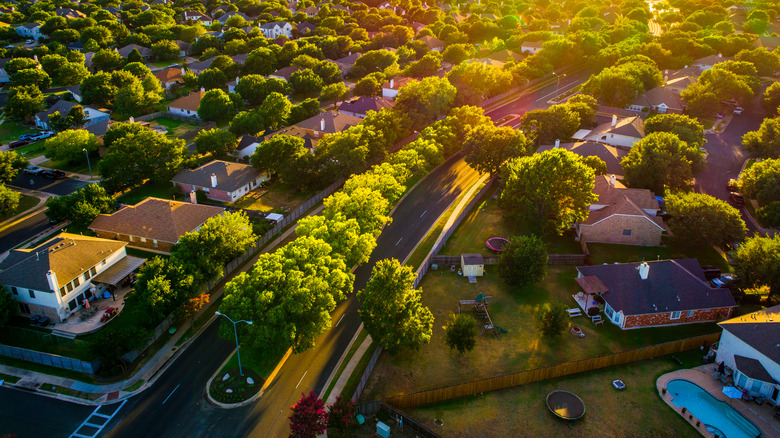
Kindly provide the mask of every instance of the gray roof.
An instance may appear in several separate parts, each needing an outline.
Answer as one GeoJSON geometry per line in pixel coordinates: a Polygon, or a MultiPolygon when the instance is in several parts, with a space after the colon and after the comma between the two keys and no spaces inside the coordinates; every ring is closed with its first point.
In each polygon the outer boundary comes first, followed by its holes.
{"type": "Polygon", "coordinates": [[[611,121],[600,125],[593,130],[588,136],[591,137],[606,134],[614,134],[637,138],[641,139],[645,137],[644,123],[641,117],[637,116],[624,118],[619,118],[615,126],[611,126],[611,121]]]}
{"type": "MultiPolygon", "coordinates": [[[[583,157],[591,156],[595,156],[603,160],[607,166],[607,172],[611,174],[623,175],[622,167],[619,161],[628,154],[627,150],[596,142],[586,141],[585,142],[567,143],[560,144],[560,148],[568,150],[583,157]]],[[[554,145],[541,145],[537,151],[539,153],[554,149],[554,145]]]]}
{"type": "Polygon", "coordinates": [[[192,170],[186,169],[181,171],[171,180],[172,182],[211,188],[211,175],[215,174],[217,178],[217,182],[216,189],[225,191],[232,192],[258,179],[263,174],[249,165],[218,160],[214,160],[202,166],[192,170]]]}
{"type": "Polygon", "coordinates": [[[646,262],[649,266],[648,279],[642,280],[637,269],[640,263],[629,263],[583,266],[575,268],[584,276],[597,276],[610,290],[601,296],[616,311],[622,311],[624,315],[635,315],[729,307],[737,307],[729,289],[725,288],[713,288],[707,283],[702,269],[696,259],[685,259],[652,261],[646,262]]]}
{"type": "Polygon", "coordinates": [[[57,112],[64,116],[75,106],[80,105],[80,103],[63,100],[59,100],[53,105],[45,111],[39,112],[34,116],[44,122],[48,123],[48,116],[57,112]]]}
{"type": "Polygon", "coordinates": [[[362,122],[362,119],[332,110],[326,111],[300,122],[295,125],[301,128],[313,131],[327,133],[334,133],[343,131],[362,122]],[[324,120],[324,129],[321,128],[324,120]]]}
{"type": "Polygon", "coordinates": [[[90,133],[98,137],[105,135],[109,127],[112,122],[111,119],[104,119],[83,128],[90,133]]]}
{"type": "Polygon", "coordinates": [[[780,364],[780,331],[780,304],[772,307],[741,316],[719,323],[719,326],[758,351],[776,363],[780,364]]]}
{"type": "MultiPolygon", "coordinates": [[[[292,125],[266,134],[260,139],[261,142],[269,140],[277,135],[286,135],[300,138],[304,140],[304,147],[310,150],[314,149],[317,146],[319,139],[311,135],[304,129],[296,125],[292,125]]],[[[241,145],[239,145],[239,149],[241,149],[241,145]]]]}
{"type": "Polygon", "coordinates": [[[212,64],[216,58],[216,56],[199,62],[191,64],[187,66],[188,70],[195,72],[199,72],[210,68],[212,64]]]}
{"type": "Polygon", "coordinates": [[[736,369],[747,376],[747,377],[765,382],[774,383],[775,381],[763,365],[758,360],[734,354],[736,369]]]}
{"type": "Polygon", "coordinates": [[[393,107],[394,102],[381,97],[373,96],[374,97],[362,96],[355,100],[342,103],[339,107],[339,110],[356,114],[366,115],[370,111],[380,111],[380,110],[393,107]]]}
{"type": "Polygon", "coordinates": [[[134,49],[138,50],[139,54],[143,57],[151,57],[153,54],[152,50],[149,48],[135,44],[130,44],[118,49],[117,51],[122,57],[127,58],[132,51],[134,49]]]}
{"type": "Polygon", "coordinates": [[[484,265],[484,260],[482,255],[478,253],[471,253],[467,254],[461,254],[462,260],[465,265],[484,265]]]}

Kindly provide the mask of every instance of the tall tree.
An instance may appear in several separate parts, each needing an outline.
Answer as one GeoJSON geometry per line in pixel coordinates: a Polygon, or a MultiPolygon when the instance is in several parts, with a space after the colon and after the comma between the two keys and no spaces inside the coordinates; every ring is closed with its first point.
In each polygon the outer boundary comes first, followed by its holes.
{"type": "Polygon", "coordinates": [[[34,86],[15,86],[10,89],[7,105],[5,109],[9,118],[19,120],[23,120],[27,121],[32,119],[35,114],[43,107],[43,96],[40,90],[34,86]]]}
{"type": "Polygon", "coordinates": [[[72,162],[76,162],[84,160],[85,156],[85,148],[88,154],[97,151],[99,146],[99,142],[96,136],[85,130],[78,130],[69,130],[61,132],[56,136],[46,140],[44,144],[45,156],[50,159],[57,160],[66,160],[72,162]]]}
{"type": "Polygon", "coordinates": [[[461,356],[465,352],[470,351],[474,348],[476,344],[477,324],[476,320],[470,315],[464,313],[450,314],[450,319],[445,327],[445,343],[451,350],[455,348],[461,356]]]}
{"type": "Polygon", "coordinates": [[[414,127],[426,126],[449,111],[453,104],[456,92],[456,88],[445,79],[431,77],[406,85],[400,90],[396,100],[395,111],[408,115],[414,127]]]}
{"type": "Polygon", "coordinates": [[[237,137],[231,131],[216,128],[208,130],[203,130],[199,132],[194,141],[196,149],[200,154],[210,154],[213,159],[223,159],[227,158],[229,154],[235,150],[238,145],[237,137]]]}
{"type": "Polygon", "coordinates": [[[566,140],[573,136],[577,130],[581,125],[581,120],[578,112],[574,110],[572,106],[568,105],[554,105],[544,110],[533,110],[528,112],[522,117],[520,129],[535,137],[537,144],[551,144],[556,140],[566,140]]]}
{"type": "Polygon", "coordinates": [[[155,182],[168,182],[182,166],[185,154],[184,141],[179,139],[172,139],[153,131],[143,129],[136,133],[130,133],[113,141],[106,154],[99,164],[100,172],[103,177],[102,184],[110,191],[116,191],[123,188],[138,185],[148,178],[155,182]]]}
{"type": "Polygon", "coordinates": [[[298,164],[301,158],[311,153],[304,147],[304,140],[298,137],[280,134],[260,143],[255,150],[250,159],[252,166],[259,170],[267,173],[273,176],[278,176],[283,182],[294,184],[296,175],[300,169],[298,164]]]}
{"type": "Polygon", "coordinates": [[[737,278],[742,287],[749,287],[768,286],[770,296],[780,296],[780,236],[776,235],[772,238],[766,237],[752,237],[745,241],[734,254],[737,278]]]}
{"type": "Polygon", "coordinates": [[[508,127],[495,127],[491,125],[480,125],[469,132],[463,145],[465,160],[471,167],[482,173],[489,173],[491,177],[496,175],[500,169],[507,160],[527,154],[530,150],[530,143],[522,132],[508,127]]]}
{"type": "Polygon", "coordinates": [[[765,205],[775,201],[780,201],[780,159],[767,159],[755,163],[740,174],[739,184],[742,194],[757,199],[760,204],[765,205]]]}
{"type": "Polygon", "coordinates": [[[626,180],[630,186],[650,189],[657,193],[662,194],[668,188],[672,190],[684,190],[690,187],[692,180],[705,168],[704,154],[696,144],[690,144],[683,141],[675,134],[666,132],[654,132],[633,145],[628,155],[621,160],[621,165],[624,171],[626,180]]]}
{"type": "Polygon", "coordinates": [[[108,194],[104,188],[96,184],[88,184],[88,185],[66,196],[52,197],[48,199],[46,205],[47,207],[46,214],[49,219],[55,222],[60,222],[65,220],[69,220],[78,225],[86,227],[89,224],[100,214],[104,214],[113,213],[115,206],[115,200],[108,194]]]}
{"type": "Polygon", "coordinates": [[[214,89],[206,92],[202,98],[198,110],[198,114],[201,119],[212,121],[223,121],[231,119],[236,113],[237,109],[231,97],[221,89],[214,89]]]}
{"type": "Polygon", "coordinates": [[[647,135],[656,132],[669,132],[677,135],[679,139],[687,143],[692,146],[701,147],[704,143],[704,126],[696,120],[686,115],[674,114],[657,114],[645,122],[645,131],[647,135]]]}
{"type": "Polygon", "coordinates": [[[523,235],[511,237],[508,246],[504,248],[499,259],[498,273],[509,286],[520,288],[540,281],[546,276],[548,259],[545,243],[536,235],[523,235]]]}
{"type": "Polygon", "coordinates": [[[6,151],[4,152],[0,152],[0,184],[5,184],[9,183],[15,179],[21,169],[25,167],[29,164],[28,160],[15,151],[6,151]]]}
{"type": "Polygon", "coordinates": [[[669,221],[669,226],[675,238],[691,246],[708,245],[715,245],[722,246],[728,243],[743,240],[747,230],[739,211],[724,201],[715,198],[709,195],[698,193],[674,193],[665,198],[667,212],[673,217],[669,221]]]}
{"type": "Polygon", "coordinates": [[[430,342],[433,327],[434,317],[428,308],[422,305],[422,290],[412,288],[416,275],[411,267],[403,266],[395,259],[378,261],[372,272],[372,276],[365,288],[357,293],[357,297],[361,304],[359,314],[367,331],[381,347],[393,353],[403,348],[418,349],[424,344],[430,342]]]}
{"type": "Polygon", "coordinates": [[[742,144],[750,156],[757,158],[780,158],[780,117],[765,118],[757,131],[750,131],[745,134],[742,139],[742,144]]]}

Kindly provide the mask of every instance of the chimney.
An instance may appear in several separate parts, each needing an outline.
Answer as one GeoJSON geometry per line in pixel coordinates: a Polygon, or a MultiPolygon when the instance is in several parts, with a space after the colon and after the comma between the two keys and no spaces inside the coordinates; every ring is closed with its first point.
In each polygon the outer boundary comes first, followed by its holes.
{"type": "Polygon", "coordinates": [[[722,55],[722,53],[718,53],[718,57],[720,58],[724,57],[722,55]]]}
{"type": "Polygon", "coordinates": [[[49,270],[46,275],[49,286],[52,291],[56,291],[59,290],[59,287],[56,275],[52,270],[49,270]]]}
{"type": "Polygon", "coordinates": [[[181,74],[183,77],[186,73],[186,71],[184,67],[182,67],[181,70],[181,74]]]}
{"type": "Polygon", "coordinates": [[[613,115],[612,118],[611,125],[612,127],[616,127],[617,121],[618,120],[616,115],[613,115]]]}
{"type": "Polygon", "coordinates": [[[636,268],[639,272],[640,278],[645,281],[648,277],[649,269],[649,265],[645,262],[644,261],[636,268]]]}
{"type": "Polygon", "coordinates": [[[132,116],[130,116],[129,119],[129,123],[135,123],[134,117],[132,116]]]}
{"type": "Polygon", "coordinates": [[[610,177],[610,181],[609,181],[611,186],[615,187],[616,183],[616,176],[613,174],[611,174],[610,177]]]}
{"type": "Polygon", "coordinates": [[[320,122],[321,131],[325,132],[325,122],[324,118],[321,118],[321,124],[320,122]]]}
{"type": "Polygon", "coordinates": [[[201,87],[200,91],[203,92],[205,92],[206,91],[204,87],[201,87]]]}
{"type": "Polygon", "coordinates": [[[391,79],[390,82],[390,88],[393,89],[394,87],[394,79],[391,79]]]}
{"type": "Polygon", "coordinates": [[[215,173],[212,173],[211,176],[211,182],[212,188],[218,187],[217,186],[217,177],[215,173]]]}
{"type": "Polygon", "coordinates": [[[236,84],[238,84],[240,80],[240,79],[237,75],[236,80],[236,84]]]}
{"type": "Polygon", "coordinates": [[[37,55],[38,54],[34,55],[34,60],[37,62],[39,62],[37,55]]]}
{"type": "Polygon", "coordinates": [[[558,139],[555,140],[555,146],[553,147],[558,148],[560,145],[560,140],[558,139]]]}
{"type": "Polygon", "coordinates": [[[194,190],[191,190],[189,194],[189,197],[190,203],[195,204],[197,204],[197,200],[196,193],[194,190]]]}

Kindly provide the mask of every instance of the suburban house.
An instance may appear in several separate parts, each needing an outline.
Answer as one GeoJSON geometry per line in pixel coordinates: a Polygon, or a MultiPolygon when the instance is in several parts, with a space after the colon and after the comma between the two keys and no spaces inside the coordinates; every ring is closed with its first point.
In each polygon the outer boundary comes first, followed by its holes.
{"type": "Polygon", "coordinates": [[[665,326],[703,322],[721,321],[730,318],[733,311],[737,306],[728,288],[712,288],[706,280],[703,270],[695,258],[651,261],[638,263],[619,263],[577,267],[578,275],[576,281],[581,289],[580,296],[586,295],[585,301],[590,304],[596,294],[604,300],[604,312],[608,320],[622,329],[665,326]]]}
{"type": "Polygon", "coordinates": [[[330,134],[340,132],[357,125],[361,123],[362,119],[333,110],[329,110],[321,113],[315,116],[300,122],[294,125],[302,129],[310,135],[319,140],[326,134],[330,134]]]}
{"type": "Polygon", "coordinates": [[[234,16],[238,16],[242,18],[246,21],[250,22],[254,20],[243,13],[236,11],[231,11],[233,12],[228,12],[218,18],[217,20],[220,24],[225,25],[225,24],[228,20],[229,19],[234,16]]]}
{"type": "Polygon", "coordinates": [[[619,162],[628,154],[628,150],[600,143],[588,141],[571,143],[566,143],[555,145],[541,145],[537,150],[538,154],[558,147],[563,148],[583,157],[595,156],[604,161],[607,167],[607,173],[614,175],[623,176],[622,167],[619,162]]]}
{"type": "Polygon", "coordinates": [[[287,22],[270,22],[258,26],[265,37],[269,39],[274,39],[279,37],[284,36],[288,38],[292,38],[292,32],[293,28],[291,24],[287,22]]]}
{"type": "Polygon", "coordinates": [[[304,147],[313,153],[320,138],[314,136],[308,131],[296,125],[292,125],[266,134],[260,137],[246,135],[242,136],[236,149],[238,158],[242,158],[251,156],[261,142],[269,140],[277,135],[285,135],[297,137],[304,140],[304,147]]]}
{"type": "Polygon", "coordinates": [[[655,215],[659,210],[659,203],[652,191],[644,189],[627,188],[617,181],[614,175],[608,176],[600,175],[595,177],[595,186],[593,192],[599,199],[589,206],[589,215],[586,220],[575,224],[577,239],[592,242],[657,246],[661,245],[661,237],[665,229],[662,218],[655,215]]]}
{"type": "Polygon", "coordinates": [[[197,75],[206,70],[210,68],[217,56],[202,61],[190,64],[187,67],[188,70],[197,75]]]}
{"type": "Polygon", "coordinates": [[[66,233],[61,233],[55,237],[33,248],[11,250],[7,258],[0,263],[0,284],[5,286],[19,305],[19,313],[26,316],[43,316],[57,322],[63,321],[82,306],[85,300],[92,296],[117,285],[132,272],[143,264],[145,260],[127,255],[125,247],[128,243],[111,240],[66,233]]]}
{"type": "Polygon", "coordinates": [[[80,11],[69,8],[58,8],[53,12],[58,16],[63,17],[67,19],[76,18],[83,18],[87,15],[80,11]]]}
{"type": "Polygon", "coordinates": [[[712,55],[695,60],[693,64],[694,67],[698,67],[702,71],[710,69],[716,64],[730,60],[734,59],[730,57],[724,57],[720,52],[718,55],[712,55]]]}
{"type": "Polygon", "coordinates": [[[203,25],[207,27],[213,23],[213,19],[209,16],[198,11],[190,10],[183,12],[183,17],[185,21],[198,22],[203,25]]]}
{"type": "Polygon", "coordinates": [[[758,48],[759,47],[763,47],[770,51],[772,51],[780,46],[780,37],[776,36],[759,36],[754,42],[754,46],[758,48]]]}
{"type": "Polygon", "coordinates": [[[375,111],[377,112],[383,109],[389,109],[393,107],[394,102],[382,97],[377,97],[361,96],[360,98],[347,102],[342,103],[338,108],[339,112],[348,115],[361,118],[366,117],[368,111],[375,111]]]}
{"type": "Polygon", "coordinates": [[[521,52],[525,53],[534,54],[541,50],[544,43],[543,41],[526,41],[521,46],[521,52]]]}
{"type": "Polygon", "coordinates": [[[302,70],[301,68],[294,66],[288,66],[281,69],[277,70],[269,75],[268,78],[274,78],[286,81],[288,81],[293,73],[302,70]]]}
{"type": "Polygon", "coordinates": [[[734,371],[733,378],[735,386],[747,391],[754,396],[763,396],[776,405],[780,405],[780,340],[780,305],[778,305],[721,322],[719,325],[723,330],[717,349],[716,363],[723,363],[734,371]]]}
{"type": "Polygon", "coordinates": [[[397,96],[400,89],[409,84],[418,81],[414,78],[404,77],[396,77],[382,85],[382,96],[387,99],[391,99],[394,100],[397,96]]]}
{"type": "Polygon", "coordinates": [[[202,190],[209,199],[225,202],[234,202],[257,187],[264,181],[268,179],[267,175],[261,173],[249,165],[218,160],[214,160],[193,170],[186,169],[179,172],[171,181],[179,190],[185,193],[202,190]]]}
{"type": "MultiPolygon", "coordinates": [[[[203,205],[195,203],[185,202],[150,197],[134,205],[125,205],[117,211],[111,214],[101,214],[87,227],[96,233],[98,237],[126,242],[131,246],[152,249],[168,253],[184,234],[196,231],[210,218],[224,213],[224,208],[215,206],[203,205]]],[[[194,192],[190,196],[194,198],[194,192]]]]}
{"type": "Polygon", "coordinates": [[[129,55],[134,49],[138,51],[143,59],[146,61],[150,60],[154,54],[150,48],[142,46],[135,44],[130,44],[120,48],[116,50],[119,55],[127,59],[129,55]]]}
{"type": "Polygon", "coordinates": [[[301,35],[307,35],[317,29],[317,26],[313,25],[312,23],[306,22],[301,22],[296,25],[297,32],[301,35]]]}
{"type": "Polygon", "coordinates": [[[5,69],[5,64],[13,58],[3,58],[1,59],[0,60],[0,83],[5,83],[10,82],[10,76],[5,69]]]}
{"type": "Polygon", "coordinates": [[[70,94],[75,101],[77,102],[81,102],[82,98],[80,89],[80,85],[74,85],[70,86],[67,86],[66,89],[70,94]]]}
{"type": "Polygon", "coordinates": [[[579,132],[575,135],[575,139],[585,140],[603,143],[614,146],[629,148],[635,143],[645,137],[644,122],[639,116],[630,117],[618,119],[614,114],[611,121],[598,126],[583,137],[579,137],[579,132]]]}
{"type": "Polygon", "coordinates": [[[425,36],[418,39],[427,45],[430,50],[435,51],[443,51],[446,45],[444,41],[438,39],[432,36],[425,36]]]}
{"type": "Polygon", "coordinates": [[[183,57],[187,56],[190,52],[191,48],[191,44],[180,40],[175,40],[174,42],[179,48],[179,57],[183,57]]]}
{"type": "Polygon", "coordinates": [[[525,57],[521,54],[504,49],[494,53],[488,56],[489,58],[505,63],[512,61],[520,61],[525,57]]]}
{"type": "Polygon", "coordinates": [[[696,82],[696,78],[691,76],[684,76],[666,80],[664,85],[648,90],[644,93],[636,98],[627,108],[633,111],[654,111],[658,113],[667,113],[682,114],[686,107],[685,103],[679,94],[690,85],[696,82]]]}
{"type": "Polygon", "coordinates": [[[338,66],[342,73],[342,77],[346,77],[348,73],[352,68],[357,60],[362,54],[358,52],[349,52],[348,56],[337,59],[332,61],[338,66]]]}
{"type": "Polygon", "coordinates": [[[475,62],[487,65],[488,66],[494,66],[496,67],[503,68],[503,67],[505,63],[504,62],[493,59],[491,58],[486,57],[478,59],[466,61],[469,62],[475,62]]]}
{"type": "MultiPolygon", "coordinates": [[[[80,104],[63,100],[59,100],[47,110],[40,112],[35,115],[35,123],[38,128],[49,130],[52,128],[49,124],[49,115],[59,112],[63,116],[67,115],[70,109],[80,104]]],[[[106,109],[97,109],[87,106],[82,106],[84,113],[84,126],[86,127],[99,122],[110,119],[110,112],[106,109]]]]}
{"type": "Polygon", "coordinates": [[[167,108],[168,112],[185,117],[192,117],[199,118],[198,113],[198,109],[202,98],[205,94],[205,91],[199,90],[200,91],[195,91],[186,96],[184,96],[168,104],[167,108]]]}
{"type": "Polygon", "coordinates": [[[183,84],[184,82],[183,76],[187,72],[182,68],[173,67],[155,71],[151,73],[159,80],[164,89],[169,89],[176,84],[183,84]]]}
{"type": "Polygon", "coordinates": [[[33,39],[37,41],[41,38],[46,38],[46,36],[41,33],[40,29],[42,25],[39,23],[26,23],[15,28],[17,34],[24,38],[33,39]]]}

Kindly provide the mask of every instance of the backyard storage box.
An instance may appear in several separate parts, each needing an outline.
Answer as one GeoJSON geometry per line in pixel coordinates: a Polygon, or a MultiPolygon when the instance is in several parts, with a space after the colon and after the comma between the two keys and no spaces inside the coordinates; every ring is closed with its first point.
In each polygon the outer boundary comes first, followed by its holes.
{"type": "Polygon", "coordinates": [[[464,276],[469,277],[483,276],[484,268],[484,262],[483,258],[481,254],[461,254],[461,268],[464,276]]]}

